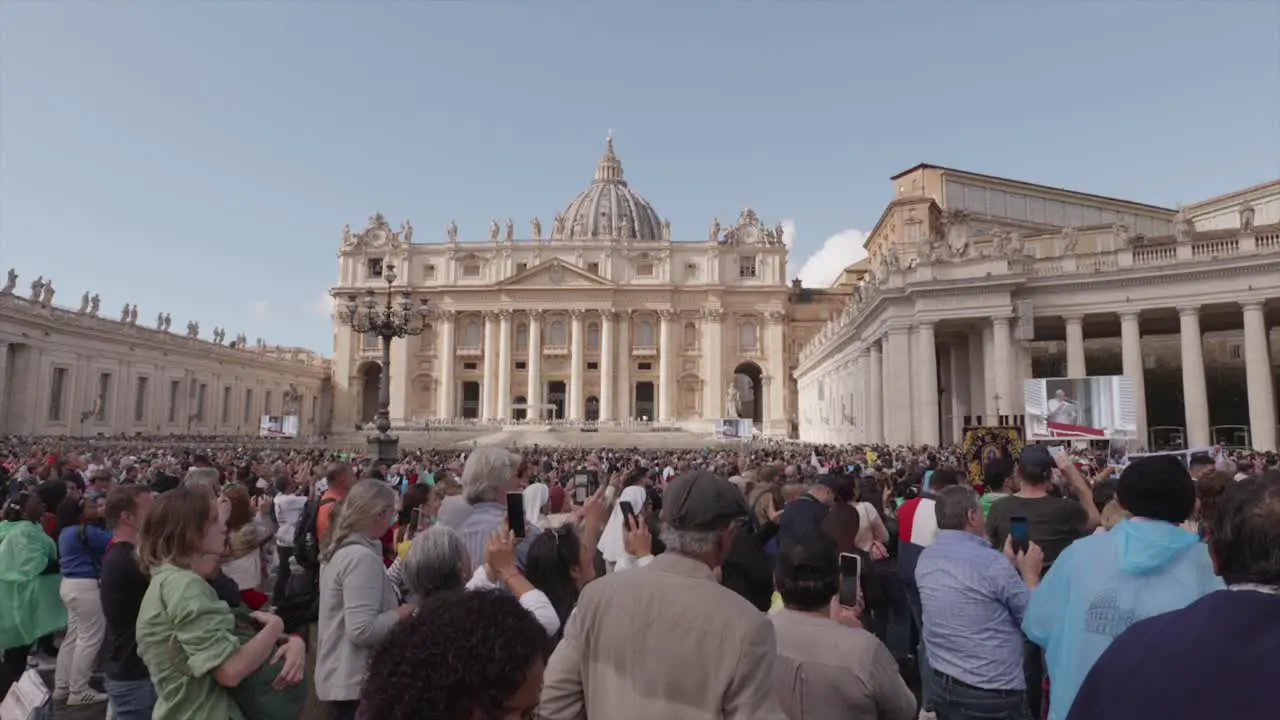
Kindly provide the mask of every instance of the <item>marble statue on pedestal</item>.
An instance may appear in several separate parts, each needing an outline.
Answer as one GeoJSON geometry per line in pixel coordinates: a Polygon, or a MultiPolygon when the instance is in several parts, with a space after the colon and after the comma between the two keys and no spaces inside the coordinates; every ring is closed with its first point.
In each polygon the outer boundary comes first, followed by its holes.
{"type": "Polygon", "coordinates": [[[458,228],[456,223],[454,220],[450,220],[449,224],[447,225],[446,232],[449,243],[457,243],[458,228]]]}
{"type": "Polygon", "coordinates": [[[100,308],[100,297],[96,292],[90,297],[89,314],[94,317],[98,316],[100,308]]]}
{"type": "Polygon", "coordinates": [[[167,332],[171,329],[171,315],[166,312],[163,317],[163,330],[167,332]]]}
{"type": "Polygon", "coordinates": [[[83,314],[87,312],[89,307],[90,301],[90,293],[86,290],[82,295],[81,301],[78,310],[79,313],[83,314]]]}
{"type": "Polygon", "coordinates": [[[158,313],[156,320],[156,325],[155,329],[162,332],[165,328],[165,317],[164,313],[158,313]]]}
{"type": "Polygon", "coordinates": [[[130,304],[126,303],[123,307],[121,313],[119,322],[123,323],[127,323],[130,315],[131,308],[130,304]]]}
{"type": "Polygon", "coordinates": [[[724,412],[723,417],[727,419],[735,419],[739,418],[739,409],[740,395],[735,383],[730,383],[726,391],[726,396],[724,406],[724,412]]]}
{"type": "Polygon", "coordinates": [[[132,325],[136,325],[138,317],[138,308],[136,304],[135,304],[130,307],[129,311],[128,320],[128,324],[132,325]]]}
{"type": "Polygon", "coordinates": [[[492,242],[497,242],[499,238],[500,229],[497,219],[491,219],[489,239],[492,242]]]}
{"type": "Polygon", "coordinates": [[[15,269],[11,268],[8,272],[6,283],[0,290],[0,295],[7,295],[12,294],[16,286],[18,275],[15,269]]]}
{"type": "Polygon", "coordinates": [[[42,276],[38,276],[36,280],[33,281],[30,287],[31,289],[31,294],[29,299],[33,302],[39,302],[41,298],[45,283],[42,276]]]}
{"type": "Polygon", "coordinates": [[[41,305],[45,307],[49,307],[52,305],[55,293],[52,281],[50,280],[44,284],[42,297],[41,298],[41,305]]]}

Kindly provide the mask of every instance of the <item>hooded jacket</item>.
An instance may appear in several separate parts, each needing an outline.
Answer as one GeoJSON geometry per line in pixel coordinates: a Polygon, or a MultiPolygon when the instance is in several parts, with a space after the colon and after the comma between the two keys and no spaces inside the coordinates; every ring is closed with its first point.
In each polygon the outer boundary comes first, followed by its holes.
{"type": "Polygon", "coordinates": [[[1122,521],[1108,532],[1079,539],[1066,548],[1033,593],[1021,628],[1027,636],[1045,650],[1047,669],[1052,685],[1049,720],[1064,720],[1089,670],[1116,637],[1133,624],[1149,617],[1182,608],[1225,584],[1216,576],[1206,547],[1195,534],[1167,522],[1136,518],[1122,521]]]}

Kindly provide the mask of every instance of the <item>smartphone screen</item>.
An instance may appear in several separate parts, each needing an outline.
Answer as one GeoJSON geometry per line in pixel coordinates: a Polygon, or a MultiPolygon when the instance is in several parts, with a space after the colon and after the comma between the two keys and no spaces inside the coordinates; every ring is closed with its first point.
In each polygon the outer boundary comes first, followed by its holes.
{"type": "Polygon", "coordinates": [[[518,492],[514,492],[507,495],[507,514],[508,526],[513,532],[516,538],[524,538],[526,535],[526,524],[524,512],[523,494],[518,492]]]}
{"type": "Polygon", "coordinates": [[[1012,540],[1012,548],[1015,553],[1025,552],[1028,548],[1029,538],[1028,522],[1026,517],[1020,516],[1012,516],[1010,519],[1010,536],[1012,540]]]}
{"type": "Polygon", "coordinates": [[[586,502],[590,491],[589,484],[589,479],[587,475],[583,474],[575,475],[574,482],[574,502],[580,505],[586,502]]]}
{"type": "Polygon", "coordinates": [[[840,577],[838,603],[845,607],[855,607],[858,601],[861,569],[861,557],[857,555],[848,553],[840,553],[839,564],[840,577]]]}
{"type": "Polygon", "coordinates": [[[1063,453],[1063,447],[1055,445],[1051,445],[1047,448],[1050,456],[1057,457],[1063,453]]]}
{"type": "Polygon", "coordinates": [[[626,529],[630,529],[632,522],[636,516],[635,510],[631,502],[627,501],[620,501],[619,503],[626,529]]]}
{"type": "Polygon", "coordinates": [[[408,531],[408,536],[412,538],[418,529],[421,519],[421,512],[420,508],[415,508],[411,510],[408,531]]]}

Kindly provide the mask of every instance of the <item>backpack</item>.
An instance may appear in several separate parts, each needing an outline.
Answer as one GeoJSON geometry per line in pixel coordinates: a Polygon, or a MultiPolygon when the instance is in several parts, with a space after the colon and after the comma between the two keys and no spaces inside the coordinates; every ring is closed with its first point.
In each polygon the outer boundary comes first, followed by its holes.
{"type": "Polygon", "coordinates": [[[287,632],[298,632],[304,630],[306,626],[318,620],[320,561],[320,541],[318,529],[318,515],[321,507],[338,501],[333,498],[321,498],[318,502],[310,500],[305,505],[297,527],[294,542],[294,555],[291,560],[290,577],[284,594],[276,608],[276,613],[284,622],[287,632]]]}

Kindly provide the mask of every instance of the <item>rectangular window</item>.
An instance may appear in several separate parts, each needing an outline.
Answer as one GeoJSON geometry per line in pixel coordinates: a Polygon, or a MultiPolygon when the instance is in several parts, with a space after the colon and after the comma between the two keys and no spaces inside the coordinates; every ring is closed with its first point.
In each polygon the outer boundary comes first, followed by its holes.
{"type": "Polygon", "coordinates": [[[273,415],[273,396],[272,391],[269,390],[264,393],[264,401],[263,414],[268,415],[273,415]]]}
{"type": "Polygon", "coordinates": [[[253,389],[246,389],[245,394],[243,416],[243,423],[248,424],[253,420],[253,389]]]}
{"type": "Polygon", "coordinates": [[[112,377],[111,373],[100,373],[98,377],[98,385],[94,408],[94,422],[105,422],[108,414],[108,405],[110,393],[112,377]]]}
{"type": "Polygon", "coordinates": [[[205,411],[207,391],[207,384],[200,383],[198,387],[196,402],[196,421],[202,424],[205,420],[205,411]]]}
{"type": "Polygon", "coordinates": [[[63,418],[63,411],[65,387],[68,372],[66,368],[53,368],[51,380],[48,414],[48,420],[52,422],[60,422],[63,418]]]}
{"type": "Polygon", "coordinates": [[[739,277],[745,279],[757,277],[757,264],[755,256],[745,256],[740,258],[739,263],[739,277]]]}
{"type": "Polygon", "coordinates": [[[173,380],[170,384],[168,403],[168,411],[167,415],[169,423],[177,422],[179,395],[181,386],[181,381],[177,380],[173,380]]]}
{"type": "Polygon", "coordinates": [[[516,370],[527,370],[527,365],[526,361],[516,361],[515,366],[516,370]]]}
{"type": "Polygon", "coordinates": [[[638,370],[643,371],[652,371],[652,362],[639,362],[638,365],[638,370]]]}
{"type": "Polygon", "coordinates": [[[639,262],[636,267],[636,275],[639,277],[652,277],[654,274],[654,264],[651,262],[639,262]]]}
{"type": "Polygon", "coordinates": [[[588,271],[594,274],[599,275],[601,271],[600,262],[590,262],[587,267],[588,271]]]}
{"type": "Polygon", "coordinates": [[[433,264],[427,264],[424,268],[424,279],[428,281],[434,281],[436,278],[436,266],[433,264]]]}
{"type": "Polygon", "coordinates": [[[463,362],[463,369],[467,371],[474,371],[478,369],[478,363],[474,362],[463,362]]]}
{"type": "Polygon", "coordinates": [[[145,423],[147,415],[146,411],[148,403],[149,377],[137,377],[135,393],[135,404],[134,421],[137,423],[145,423]]]}
{"type": "Polygon", "coordinates": [[[599,363],[597,362],[591,361],[586,363],[586,369],[590,371],[599,371],[599,363]]]}
{"type": "Polygon", "coordinates": [[[381,279],[383,275],[383,261],[380,259],[369,259],[367,262],[367,279],[381,279]]]}
{"type": "Polygon", "coordinates": [[[233,391],[231,386],[224,386],[224,390],[222,396],[221,419],[221,423],[226,424],[230,424],[231,418],[233,391]]]}
{"type": "Polygon", "coordinates": [[[468,263],[463,265],[462,272],[462,276],[465,278],[480,278],[480,265],[477,263],[468,263]]]}

